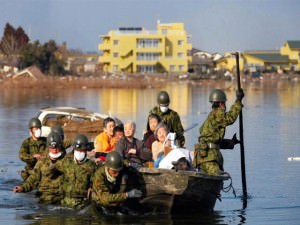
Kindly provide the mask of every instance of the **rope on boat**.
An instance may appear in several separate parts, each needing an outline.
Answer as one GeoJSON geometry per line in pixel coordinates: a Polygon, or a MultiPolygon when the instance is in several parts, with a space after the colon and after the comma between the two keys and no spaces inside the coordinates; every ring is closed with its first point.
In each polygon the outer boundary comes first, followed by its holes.
{"type": "Polygon", "coordinates": [[[227,172],[223,172],[229,176],[229,181],[230,181],[229,185],[225,187],[223,185],[222,191],[226,193],[230,191],[231,189],[232,191],[232,192],[235,198],[236,198],[236,193],[232,183],[232,179],[230,174],[227,172]]]}

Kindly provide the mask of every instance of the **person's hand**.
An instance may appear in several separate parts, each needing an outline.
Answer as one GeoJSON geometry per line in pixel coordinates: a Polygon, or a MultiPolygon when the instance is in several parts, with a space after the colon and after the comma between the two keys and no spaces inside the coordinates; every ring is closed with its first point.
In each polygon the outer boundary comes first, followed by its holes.
{"type": "Polygon", "coordinates": [[[131,148],[130,150],[129,148],[128,154],[136,154],[136,149],[131,148]]]}
{"type": "Polygon", "coordinates": [[[239,89],[241,90],[237,90],[236,93],[236,100],[240,102],[241,102],[244,96],[244,94],[243,89],[239,89]]]}
{"type": "Polygon", "coordinates": [[[140,198],[142,195],[142,191],[141,191],[137,189],[132,189],[131,191],[127,192],[127,197],[130,198],[140,198]]]}
{"type": "Polygon", "coordinates": [[[24,188],[21,186],[15,186],[13,190],[13,192],[23,192],[24,188]]]}
{"type": "Polygon", "coordinates": [[[41,157],[41,154],[33,154],[33,157],[37,159],[38,161],[41,157]]]}
{"type": "Polygon", "coordinates": [[[103,165],[105,160],[101,158],[96,158],[95,160],[95,164],[98,166],[102,166],[103,165]]]}
{"type": "Polygon", "coordinates": [[[92,151],[87,151],[87,156],[91,158],[92,157],[94,157],[96,152],[95,149],[90,150],[92,151]]]}

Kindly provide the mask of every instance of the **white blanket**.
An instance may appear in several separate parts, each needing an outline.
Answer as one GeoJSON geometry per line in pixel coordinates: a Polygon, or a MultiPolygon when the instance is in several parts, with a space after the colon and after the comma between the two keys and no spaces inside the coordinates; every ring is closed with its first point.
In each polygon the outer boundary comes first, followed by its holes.
{"type": "Polygon", "coordinates": [[[192,166],[193,156],[193,155],[191,151],[183,148],[176,148],[171,151],[163,158],[159,164],[159,168],[170,169],[171,169],[174,167],[172,163],[174,161],[178,161],[180,158],[185,157],[192,166]]]}

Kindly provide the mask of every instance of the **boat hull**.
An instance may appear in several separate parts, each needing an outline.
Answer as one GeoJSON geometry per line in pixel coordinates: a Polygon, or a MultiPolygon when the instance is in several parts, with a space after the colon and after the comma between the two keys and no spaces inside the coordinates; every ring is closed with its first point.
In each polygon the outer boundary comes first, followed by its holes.
{"type": "Polygon", "coordinates": [[[163,169],[149,168],[141,168],[140,173],[142,174],[146,189],[146,195],[140,202],[143,206],[145,208],[149,210],[165,213],[190,212],[209,212],[213,211],[216,201],[216,199],[220,197],[220,193],[223,187],[223,181],[229,179],[229,175],[225,174],[220,176],[207,175],[193,171],[179,171],[163,169]]]}

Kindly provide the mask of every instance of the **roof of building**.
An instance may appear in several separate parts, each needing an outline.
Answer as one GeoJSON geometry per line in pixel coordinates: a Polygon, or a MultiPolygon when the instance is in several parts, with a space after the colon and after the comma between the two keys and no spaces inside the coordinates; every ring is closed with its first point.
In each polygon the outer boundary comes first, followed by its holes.
{"type": "Polygon", "coordinates": [[[300,40],[291,40],[287,41],[287,43],[291,49],[300,49],[300,40]]]}
{"type": "Polygon", "coordinates": [[[14,74],[12,78],[15,79],[21,77],[30,77],[34,79],[35,80],[44,79],[45,77],[45,75],[41,72],[39,68],[34,65],[29,67],[28,67],[18,73],[14,74]]]}
{"type": "Polygon", "coordinates": [[[248,55],[262,60],[266,62],[282,62],[286,63],[291,61],[287,55],[281,55],[279,52],[275,51],[271,51],[269,52],[245,52],[244,55],[248,55]]]}

